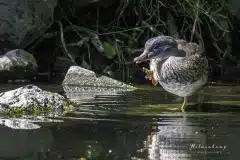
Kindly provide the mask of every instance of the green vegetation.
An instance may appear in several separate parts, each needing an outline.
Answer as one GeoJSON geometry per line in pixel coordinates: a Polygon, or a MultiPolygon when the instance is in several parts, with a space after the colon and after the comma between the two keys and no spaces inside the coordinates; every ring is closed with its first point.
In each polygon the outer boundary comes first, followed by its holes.
{"type": "Polygon", "coordinates": [[[5,109],[3,109],[0,111],[0,115],[10,117],[21,117],[25,115],[38,116],[45,116],[55,114],[64,114],[70,112],[74,110],[74,103],[70,101],[66,101],[68,102],[65,102],[62,108],[56,108],[52,106],[48,106],[44,107],[40,106],[35,106],[21,107],[17,107],[5,109]]]}
{"type": "Polygon", "coordinates": [[[214,65],[211,71],[213,76],[223,76],[228,67],[229,62],[233,66],[238,66],[237,56],[234,49],[232,33],[237,27],[232,23],[237,21],[233,16],[229,14],[229,6],[227,0],[209,1],[211,0],[175,0],[171,1],[161,0],[117,0],[111,2],[107,9],[101,6],[101,2],[97,5],[83,7],[85,11],[81,12],[72,12],[72,8],[66,8],[66,2],[60,2],[56,15],[56,22],[53,26],[56,31],[47,33],[34,44],[31,48],[37,51],[38,47],[41,52],[44,45],[44,41],[48,39],[57,40],[52,42],[54,50],[57,48],[61,50],[56,56],[64,56],[68,58],[75,64],[90,68],[95,71],[125,82],[136,82],[134,74],[141,69],[137,66],[131,63],[134,57],[141,52],[141,49],[148,38],[159,35],[170,35],[176,38],[180,38],[196,42],[206,49],[207,56],[215,60],[214,65]]]}

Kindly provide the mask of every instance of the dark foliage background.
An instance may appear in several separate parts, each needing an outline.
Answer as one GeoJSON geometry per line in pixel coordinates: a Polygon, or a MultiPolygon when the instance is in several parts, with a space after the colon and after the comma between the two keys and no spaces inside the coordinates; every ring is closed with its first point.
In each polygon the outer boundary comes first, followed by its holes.
{"type": "Polygon", "coordinates": [[[167,35],[195,42],[204,47],[210,63],[209,81],[232,81],[236,82],[240,77],[239,58],[239,45],[240,43],[239,30],[240,23],[238,17],[230,14],[229,5],[227,0],[210,1],[202,0],[171,0],[173,1],[162,0],[101,0],[95,3],[91,3],[83,5],[79,2],[74,0],[70,1],[60,1],[55,11],[55,22],[45,35],[29,46],[28,49],[34,52],[40,66],[40,71],[52,70],[50,72],[66,72],[69,65],[76,64],[95,71],[100,74],[104,74],[109,76],[126,82],[143,83],[147,82],[141,69],[147,63],[140,66],[130,63],[134,57],[141,53],[145,41],[151,37],[159,35],[167,35]],[[104,51],[100,48],[102,44],[104,51]],[[61,32],[63,36],[61,40],[61,32]]]}

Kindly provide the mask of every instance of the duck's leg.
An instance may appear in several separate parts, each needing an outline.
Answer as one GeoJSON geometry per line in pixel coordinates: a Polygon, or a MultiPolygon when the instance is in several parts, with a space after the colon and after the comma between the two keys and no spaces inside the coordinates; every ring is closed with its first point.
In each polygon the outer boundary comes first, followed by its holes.
{"type": "Polygon", "coordinates": [[[184,101],[181,108],[182,112],[185,112],[185,108],[187,104],[187,97],[188,96],[184,97],[184,101]]]}
{"type": "Polygon", "coordinates": [[[153,85],[156,86],[158,83],[158,81],[154,78],[153,71],[150,70],[144,67],[143,66],[143,70],[146,74],[146,79],[147,79],[151,80],[153,85]]]}

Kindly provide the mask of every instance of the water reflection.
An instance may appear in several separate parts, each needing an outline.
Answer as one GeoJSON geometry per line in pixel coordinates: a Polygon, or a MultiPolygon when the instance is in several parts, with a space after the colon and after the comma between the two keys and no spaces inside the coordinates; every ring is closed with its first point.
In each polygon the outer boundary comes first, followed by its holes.
{"type": "Polygon", "coordinates": [[[148,143],[148,159],[151,160],[158,160],[156,159],[165,160],[184,160],[213,159],[236,159],[238,156],[237,148],[240,139],[238,135],[240,131],[239,125],[234,122],[239,118],[235,116],[226,114],[220,116],[222,120],[219,120],[219,115],[214,116],[210,116],[196,115],[189,117],[173,117],[159,118],[156,127],[155,125],[156,131],[152,132],[149,136],[148,143]],[[234,124],[236,125],[233,127],[229,127],[234,124]]]}
{"type": "Polygon", "coordinates": [[[35,123],[44,123],[45,126],[53,123],[57,123],[64,122],[61,120],[44,118],[45,117],[38,116],[32,117],[34,116],[24,116],[20,118],[8,118],[6,117],[0,118],[1,125],[4,126],[14,129],[26,130],[39,129],[41,126],[35,123]]]}
{"type": "Polygon", "coordinates": [[[32,118],[26,117],[27,120],[18,120],[18,123],[12,123],[11,119],[4,119],[9,121],[0,127],[0,158],[7,159],[38,159],[49,160],[62,159],[71,160],[75,159],[88,160],[197,160],[201,159],[208,160],[229,160],[238,159],[238,145],[240,145],[240,113],[233,114],[229,112],[239,107],[239,103],[212,103],[213,100],[220,101],[225,100],[230,102],[239,100],[239,95],[231,92],[224,94],[219,93],[210,95],[206,94],[199,94],[196,99],[201,102],[200,106],[194,105],[189,107],[191,112],[184,114],[179,112],[182,100],[181,98],[167,93],[162,90],[143,90],[123,92],[120,89],[113,92],[104,90],[97,91],[81,88],[85,90],[81,92],[79,89],[74,92],[67,93],[67,97],[79,103],[74,112],[58,117],[38,117],[32,118]],[[23,129],[32,124],[37,128],[30,130],[23,129]],[[206,109],[207,112],[198,112],[198,107],[206,109]],[[208,113],[210,108],[212,108],[212,113],[208,113]],[[21,121],[24,125],[18,125],[21,121]]]}
{"type": "Polygon", "coordinates": [[[9,127],[0,126],[0,159],[24,159],[28,158],[33,159],[38,159],[37,154],[47,152],[50,147],[51,149],[51,147],[53,143],[53,138],[50,130],[46,129],[30,130],[23,130],[17,129],[19,130],[8,128],[9,127]]]}
{"type": "Polygon", "coordinates": [[[220,159],[228,160],[237,159],[238,154],[239,136],[240,132],[239,115],[228,115],[228,114],[205,116],[207,115],[193,115],[185,116],[177,114],[173,115],[157,117],[150,117],[147,119],[139,119],[138,121],[128,120],[123,120],[119,122],[104,121],[98,122],[83,121],[76,124],[75,122],[70,123],[61,123],[57,125],[44,127],[37,130],[14,130],[4,127],[0,127],[0,156],[5,159],[12,158],[27,159],[42,159],[46,160],[57,159],[81,159],[79,158],[102,160],[132,160],[136,159],[155,160],[192,160],[207,159],[211,160],[220,159]],[[215,147],[206,149],[197,146],[211,146],[215,145],[215,147]],[[225,150],[216,148],[216,146],[226,146],[225,150]]]}
{"type": "Polygon", "coordinates": [[[136,120],[131,120],[120,117],[118,122],[106,121],[81,121],[77,123],[74,121],[66,123],[56,126],[48,127],[54,140],[52,146],[44,153],[38,153],[39,159],[78,159],[115,160],[135,160],[139,159],[152,160],[193,160],[206,159],[211,160],[220,159],[228,160],[236,159],[238,155],[238,150],[240,129],[239,128],[240,124],[234,122],[239,122],[239,115],[220,114],[211,115],[193,114],[185,116],[180,114],[172,115],[145,118],[136,120]],[[225,146],[224,150],[219,146],[225,146]]]}

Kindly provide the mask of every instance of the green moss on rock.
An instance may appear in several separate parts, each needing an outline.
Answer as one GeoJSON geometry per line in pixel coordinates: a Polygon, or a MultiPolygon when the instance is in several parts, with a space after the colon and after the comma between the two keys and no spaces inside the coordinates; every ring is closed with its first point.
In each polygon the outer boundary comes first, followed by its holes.
{"type": "Polygon", "coordinates": [[[25,115],[36,116],[49,116],[53,114],[58,114],[62,115],[66,113],[71,112],[74,110],[74,102],[68,101],[67,101],[59,108],[57,108],[53,106],[45,106],[45,107],[34,105],[26,107],[14,107],[6,109],[4,109],[0,111],[0,115],[10,117],[21,117],[25,115]]]}

